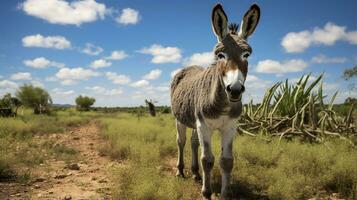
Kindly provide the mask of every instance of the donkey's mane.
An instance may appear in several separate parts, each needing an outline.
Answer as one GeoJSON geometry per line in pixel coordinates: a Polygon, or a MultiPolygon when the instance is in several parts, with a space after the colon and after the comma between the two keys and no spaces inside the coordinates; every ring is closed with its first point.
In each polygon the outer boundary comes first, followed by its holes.
{"type": "Polygon", "coordinates": [[[228,28],[231,34],[233,34],[237,35],[237,30],[238,32],[239,25],[235,23],[231,23],[228,28]]]}

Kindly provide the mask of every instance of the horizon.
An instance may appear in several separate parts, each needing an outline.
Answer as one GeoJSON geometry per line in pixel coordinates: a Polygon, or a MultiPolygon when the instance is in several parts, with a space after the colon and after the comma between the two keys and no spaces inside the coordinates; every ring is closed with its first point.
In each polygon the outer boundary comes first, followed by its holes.
{"type": "MultiPolygon", "coordinates": [[[[218,1],[158,1],[152,2],[127,0],[118,2],[98,0],[51,0],[44,3],[39,0],[17,0],[2,2],[0,23],[2,36],[0,40],[0,97],[9,92],[13,95],[17,88],[27,82],[46,89],[52,97],[54,104],[67,104],[74,105],[74,99],[81,94],[96,98],[95,107],[137,107],[145,104],[143,99],[151,99],[158,101],[157,106],[170,106],[169,84],[173,73],[184,66],[195,65],[209,66],[213,60],[212,50],[217,41],[211,27],[211,10],[218,1]]],[[[324,89],[328,99],[336,91],[340,91],[334,103],[341,103],[348,97],[357,97],[357,92],[348,89],[349,82],[342,78],[344,70],[357,65],[357,18],[354,13],[357,2],[352,0],[341,2],[336,0],[327,2],[321,0],[312,2],[302,1],[288,2],[281,0],[273,4],[266,1],[230,1],[226,0],[221,2],[230,22],[239,23],[251,4],[256,2],[261,8],[261,18],[256,30],[248,42],[254,51],[249,61],[249,71],[245,85],[247,89],[243,97],[243,104],[253,99],[254,104],[260,103],[265,90],[277,82],[289,79],[292,83],[303,75],[311,73],[313,79],[324,73],[324,89]]]]}

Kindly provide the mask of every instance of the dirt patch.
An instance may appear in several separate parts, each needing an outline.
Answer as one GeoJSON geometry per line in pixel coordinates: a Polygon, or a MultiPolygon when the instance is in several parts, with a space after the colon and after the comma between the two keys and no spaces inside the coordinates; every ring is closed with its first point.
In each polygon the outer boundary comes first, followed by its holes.
{"type": "Polygon", "coordinates": [[[0,183],[0,199],[72,199],[112,199],[111,190],[113,181],[111,179],[111,171],[121,164],[111,160],[109,157],[98,154],[97,148],[106,142],[100,136],[99,128],[95,122],[90,123],[65,133],[40,136],[37,138],[39,142],[49,140],[55,140],[57,145],[62,145],[73,149],[79,153],[79,160],[74,163],[67,160],[58,160],[53,158],[44,162],[31,171],[31,177],[33,177],[29,183],[23,184],[11,182],[0,183]]]}

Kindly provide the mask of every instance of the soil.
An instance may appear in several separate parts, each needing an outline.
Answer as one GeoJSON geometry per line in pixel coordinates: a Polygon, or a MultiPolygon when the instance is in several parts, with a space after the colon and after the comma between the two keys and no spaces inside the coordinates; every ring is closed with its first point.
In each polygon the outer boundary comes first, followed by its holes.
{"type": "Polygon", "coordinates": [[[0,183],[0,199],[9,199],[13,200],[34,199],[44,200],[51,199],[71,200],[88,199],[112,199],[112,183],[111,176],[112,170],[121,165],[108,157],[99,153],[98,148],[106,142],[100,136],[99,129],[95,121],[77,128],[65,133],[37,136],[39,141],[53,139],[59,144],[75,149],[79,155],[79,161],[72,163],[67,163],[63,160],[51,159],[46,161],[31,171],[31,178],[29,183],[23,184],[16,182],[6,182],[0,183]]]}

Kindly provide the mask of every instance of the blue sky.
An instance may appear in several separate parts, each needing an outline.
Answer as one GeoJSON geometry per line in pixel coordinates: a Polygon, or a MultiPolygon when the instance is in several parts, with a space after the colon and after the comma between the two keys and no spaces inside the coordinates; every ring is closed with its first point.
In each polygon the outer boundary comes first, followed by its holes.
{"type": "MultiPolygon", "coordinates": [[[[134,106],[144,104],[144,99],[154,99],[161,105],[169,105],[169,86],[172,73],[186,65],[194,64],[209,65],[212,59],[211,51],[217,40],[212,31],[210,19],[211,10],[217,1],[140,1],[136,0],[124,1],[80,0],[67,1],[63,0],[14,0],[1,2],[0,13],[0,95],[9,92],[14,93],[18,87],[25,83],[31,83],[44,88],[50,93],[55,103],[74,103],[74,98],[80,94],[96,97],[96,106],[134,106]]],[[[288,78],[294,80],[304,74],[312,72],[313,78],[324,72],[326,93],[331,94],[336,90],[340,91],[337,101],[341,102],[348,96],[357,96],[356,92],[352,92],[347,89],[348,83],[341,78],[343,70],[357,65],[357,16],[355,15],[356,1],[273,1],[250,1],[246,0],[230,1],[221,1],[230,22],[240,22],[244,14],[253,2],[258,3],[261,9],[261,21],[249,41],[253,49],[253,53],[249,61],[249,70],[246,85],[245,102],[252,98],[255,103],[261,100],[264,90],[275,82],[288,78]]]]}

